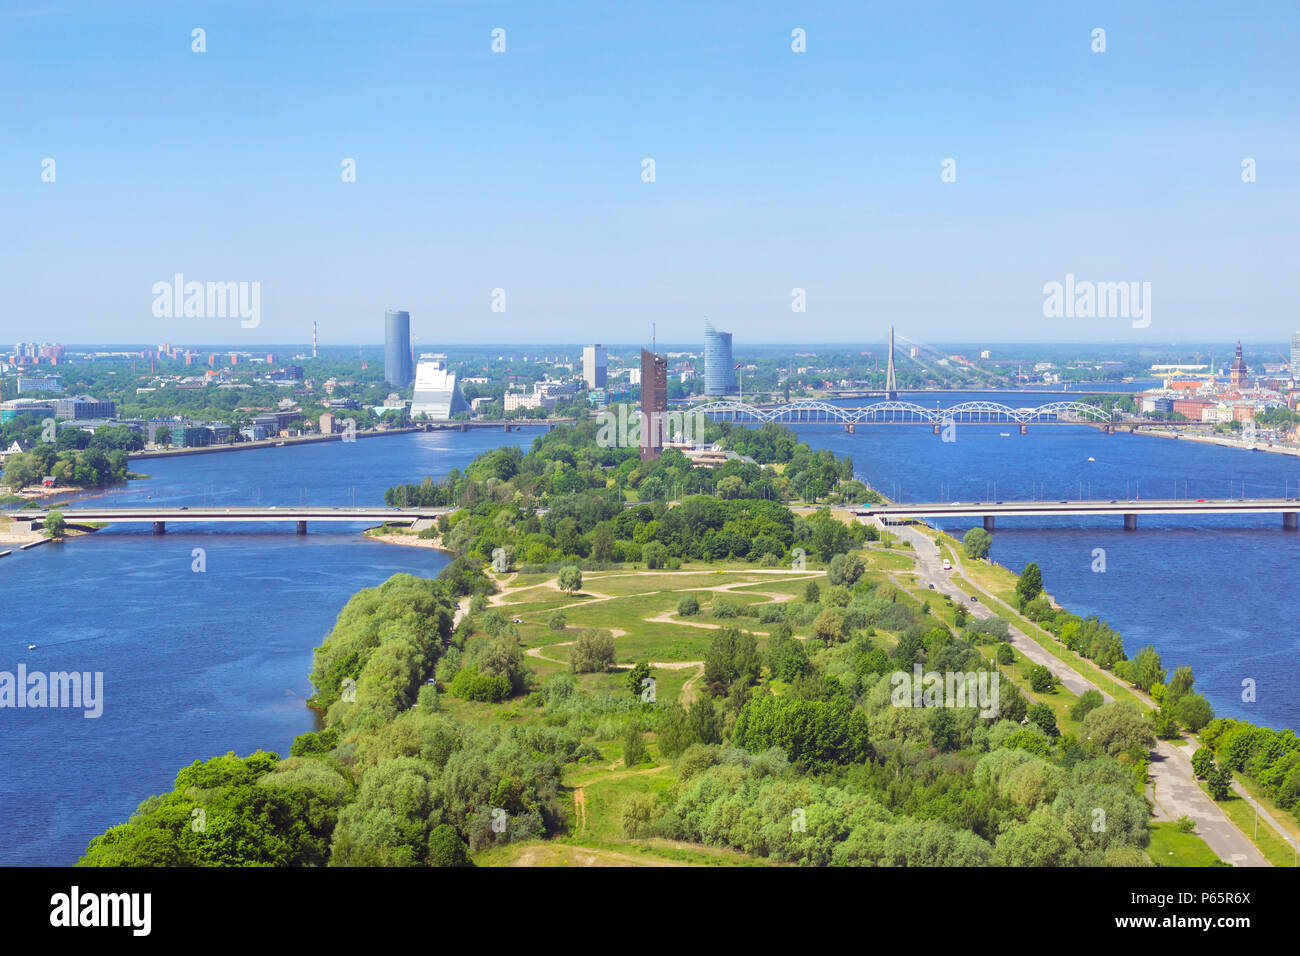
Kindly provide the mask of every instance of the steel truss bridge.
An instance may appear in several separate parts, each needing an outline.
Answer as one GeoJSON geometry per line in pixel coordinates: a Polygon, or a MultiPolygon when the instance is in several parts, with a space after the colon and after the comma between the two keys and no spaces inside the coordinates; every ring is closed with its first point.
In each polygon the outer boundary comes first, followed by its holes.
{"type": "Polygon", "coordinates": [[[1094,406],[1075,401],[1060,401],[1033,407],[1014,408],[990,401],[968,401],[942,408],[927,408],[911,402],[890,400],[859,407],[845,407],[818,401],[798,401],[775,406],[757,406],[739,401],[725,400],[690,407],[686,413],[700,413],[721,420],[789,423],[862,424],[913,424],[939,426],[951,423],[1020,425],[1037,424],[1070,424],[1108,426],[1113,423],[1110,414],[1094,406]]]}

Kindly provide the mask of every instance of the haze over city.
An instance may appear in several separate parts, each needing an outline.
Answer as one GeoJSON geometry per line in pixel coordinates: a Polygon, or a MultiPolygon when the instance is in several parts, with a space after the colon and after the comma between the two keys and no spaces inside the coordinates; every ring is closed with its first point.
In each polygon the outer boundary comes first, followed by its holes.
{"type": "Polygon", "coordinates": [[[660,4],[560,12],[514,4],[316,3],[177,6],[133,1],[95,9],[59,2],[2,14],[0,75],[10,93],[4,105],[8,304],[0,339],[45,338],[64,341],[306,342],[316,320],[322,343],[375,342],[383,308],[409,308],[422,346],[476,342],[633,340],[694,341],[704,315],[747,342],[881,341],[890,322],[921,342],[1283,340],[1293,329],[1300,148],[1294,127],[1298,12],[1288,4],[1252,5],[1249,13],[1198,5],[933,5],[922,12],[837,4],[802,12],[770,4],[660,4]],[[261,321],[156,317],[151,287],[180,273],[196,281],[260,282],[261,321]],[[1043,286],[1067,279],[1151,283],[1149,326],[1114,318],[1045,318],[1043,286]],[[794,289],[805,290],[806,313],[791,312],[794,289]]]}

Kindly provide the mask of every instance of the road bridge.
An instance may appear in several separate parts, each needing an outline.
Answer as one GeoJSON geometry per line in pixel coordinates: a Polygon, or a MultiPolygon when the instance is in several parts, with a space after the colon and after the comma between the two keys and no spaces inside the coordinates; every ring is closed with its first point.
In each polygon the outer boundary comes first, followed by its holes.
{"type": "Polygon", "coordinates": [[[1178,515],[1281,514],[1283,529],[1296,530],[1300,519],[1300,498],[1264,498],[1258,499],[1203,499],[1097,500],[1023,501],[908,503],[856,506],[850,510],[859,517],[878,517],[888,522],[908,518],[982,518],[985,529],[992,531],[997,517],[1070,517],[1104,515],[1122,515],[1125,530],[1136,530],[1138,515],[1178,515]]]}
{"type": "Polygon", "coordinates": [[[84,507],[13,512],[6,516],[16,523],[28,523],[32,531],[42,527],[50,510],[58,511],[68,525],[83,525],[95,523],[130,524],[151,524],[155,534],[165,533],[167,524],[293,523],[298,534],[306,534],[307,522],[364,522],[414,525],[431,521],[454,510],[450,507],[420,508],[273,506],[245,507],[208,507],[165,506],[140,508],[84,507]]]}

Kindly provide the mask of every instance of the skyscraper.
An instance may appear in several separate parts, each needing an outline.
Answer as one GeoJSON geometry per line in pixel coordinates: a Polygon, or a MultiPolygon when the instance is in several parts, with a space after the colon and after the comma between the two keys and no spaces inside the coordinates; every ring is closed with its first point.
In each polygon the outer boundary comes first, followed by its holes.
{"type": "Polygon", "coordinates": [[[1300,376],[1300,332],[1296,332],[1291,336],[1290,359],[1289,368],[1293,378],[1300,376]]]}
{"type": "Polygon", "coordinates": [[[657,459],[662,452],[667,424],[667,359],[643,348],[641,354],[641,409],[640,432],[642,461],[657,459]]]}
{"type": "Polygon", "coordinates": [[[583,347],[583,377],[589,389],[604,389],[607,384],[607,356],[606,351],[602,345],[597,344],[583,347]]]}
{"type": "Polygon", "coordinates": [[[706,317],[704,327],[704,393],[708,396],[722,396],[734,394],[738,391],[732,352],[732,334],[728,332],[717,332],[706,317]]]}
{"type": "Polygon", "coordinates": [[[389,309],[385,316],[385,379],[393,386],[401,390],[410,386],[414,378],[412,363],[410,339],[410,317],[407,311],[389,309]]]}

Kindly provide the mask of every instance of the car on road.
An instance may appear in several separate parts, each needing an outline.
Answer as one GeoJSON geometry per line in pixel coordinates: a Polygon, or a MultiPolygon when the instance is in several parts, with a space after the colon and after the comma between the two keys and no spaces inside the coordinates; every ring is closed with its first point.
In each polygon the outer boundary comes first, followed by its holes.
{"type": "Polygon", "coordinates": [[[1206,499],[1200,498],[1196,500],[1199,503],[1203,503],[1207,500],[1206,499]]]}
{"type": "Polygon", "coordinates": [[[179,510],[189,510],[189,506],[181,506],[180,505],[179,510]]]}
{"type": "Polygon", "coordinates": [[[931,590],[935,589],[935,585],[931,582],[928,586],[931,590]]]}
{"type": "Polygon", "coordinates": [[[978,602],[978,598],[975,594],[970,596],[970,601],[973,602],[978,602]]]}
{"type": "Polygon", "coordinates": [[[945,558],[943,561],[942,566],[945,571],[951,570],[952,567],[949,559],[945,558]]]}

